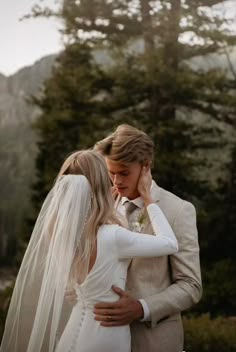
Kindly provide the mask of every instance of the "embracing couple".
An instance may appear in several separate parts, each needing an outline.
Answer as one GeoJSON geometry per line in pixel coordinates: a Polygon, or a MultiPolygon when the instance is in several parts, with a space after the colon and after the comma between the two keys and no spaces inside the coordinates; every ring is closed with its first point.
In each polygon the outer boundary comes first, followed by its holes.
{"type": "Polygon", "coordinates": [[[181,319],[181,312],[199,301],[201,294],[201,280],[195,210],[192,204],[159,187],[151,177],[151,167],[154,150],[153,142],[145,133],[129,125],[120,125],[112,134],[97,143],[93,150],[78,151],[70,155],[63,164],[53,187],[43,204],[37,220],[17,278],[8,313],[0,352],[131,352],[183,352],[183,331],[181,319]],[[72,305],[72,297],[77,298],[72,305]],[[111,192],[111,180],[113,185],[111,192]]]}

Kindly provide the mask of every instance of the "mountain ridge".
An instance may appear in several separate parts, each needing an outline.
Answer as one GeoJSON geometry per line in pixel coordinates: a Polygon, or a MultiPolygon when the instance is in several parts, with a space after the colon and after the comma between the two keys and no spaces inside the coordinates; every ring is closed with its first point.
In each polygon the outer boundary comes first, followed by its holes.
{"type": "MultiPolygon", "coordinates": [[[[4,257],[3,248],[7,248],[3,244],[8,242],[10,234],[14,234],[15,237],[19,236],[21,220],[25,218],[25,214],[30,208],[31,186],[35,176],[35,168],[34,163],[37,150],[36,142],[37,138],[32,128],[32,124],[40,114],[40,110],[36,107],[28,104],[26,100],[32,95],[37,96],[42,88],[44,83],[51,75],[57,55],[58,54],[52,54],[38,60],[32,65],[24,67],[19,70],[15,73],[9,76],[0,73],[0,163],[1,167],[0,182],[5,185],[1,195],[0,210],[0,217],[4,223],[4,233],[0,232],[0,258],[4,257]],[[12,219],[20,219],[14,222],[14,229],[12,219]]],[[[208,56],[208,60],[204,60],[201,57],[192,59],[190,63],[192,67],[205,69],[212,68],[219,66],[226,70],[227,66],[226,57],[220,56],[208,56]]],[[[113,63],[106,50],[101,49],[94,53],[95,61],[100,65],[106,66],[113,63]]],[[[234,68],[236,71],[236,46],[232,55],[234,68]]],[[[222,148],[216,156],[218,160],[220,153],[224,159],[226,154],[222,148]]],[[[201,120],[206,121],[203,116],[199,118],[195,116],[196,120],[201,120]]],[[[210,155],[209,158],[213,159],[215,156],[210,155]]]]}

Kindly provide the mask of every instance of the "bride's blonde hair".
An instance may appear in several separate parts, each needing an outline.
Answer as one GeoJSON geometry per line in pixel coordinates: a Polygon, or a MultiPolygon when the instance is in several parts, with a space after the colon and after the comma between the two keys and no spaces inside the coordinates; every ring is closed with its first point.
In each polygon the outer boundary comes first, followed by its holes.
{"type": "Polygon", "coordinates": [[[119,222],[114,213],[114,203],[111,192],[111,186],[103,157],[94,151],[89,150],[72,153],[64,162],[59,173],[58,178],[45,200],[40,211],[18,274],[9,308],[0,350],[5,352],[36,351],[55,351],[55,347],[67,323],[71,313],[71,309],[68,301],[67,290],[76,289],[75,283],[83,283],[89,268],[91,249],[96,240],[96,236],[99,226],[108,223],[115,223],[119,222]]]}
{"type": "Polygon", "coordinates": [[[84,241],[82,256],[85,261],[89,258],[96,242],[96,237],[99,227],[104,224],[121,224],[120,221],[115,213],[114,202],[111,191],[111,183],[106,166],[104,158],[101,154],[93,150],[81,150],[73,153],[67,157],[60,170],[58,176],[70,174],[79,175],[84,175],[87,179],[91,187],[92,194],[91,201],[91,208],[86,221],[85,230],[85,243],[84,241]]]}

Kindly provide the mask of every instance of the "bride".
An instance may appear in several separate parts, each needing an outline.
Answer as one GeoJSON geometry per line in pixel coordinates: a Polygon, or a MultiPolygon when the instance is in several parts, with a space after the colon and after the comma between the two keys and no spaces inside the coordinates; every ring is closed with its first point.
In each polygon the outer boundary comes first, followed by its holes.
{"type": "Polygon", "coordinates": [[[64,162],[54,185],[45,200],[38,217],[27,249],[18,274],[9,309],[2,341],[0,352],[125,352],[131,352],[129,326],[103,327],[94,319],[93,308],[98,301],[116,301],[117,297],[110,287],[114,284],[124,289],[130,258],[137,257],[151,257],[171,254],[177,251],[178,247],[174,234],[158,205],[152,203],[150,196],[151,172],[145,168],[141,171],[138,187],[140,194],[143,198],[150,220],[156,236],[134,233],[121,226],[121,222],[114,211],[114,203],[111,192],[111,185],[103,157],[95,151],[87,150],[73,153],[64,162]],[[77,302],[73,307],[66,297],[73,289],[77,295],[77,302]]]}

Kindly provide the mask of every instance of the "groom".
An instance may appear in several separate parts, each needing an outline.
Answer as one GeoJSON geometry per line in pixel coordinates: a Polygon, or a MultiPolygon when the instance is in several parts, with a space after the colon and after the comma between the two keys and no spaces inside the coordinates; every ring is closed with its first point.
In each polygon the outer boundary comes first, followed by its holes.
{"type": "MultiPolygon", "coordinates": [[[[117,287],[112,288],[119,296],[119,300],[113,303],[105,302],[96,304],[94,309],[95,319],[101,322],[103,326],[115,326],[131,324],[132,352],[181,352],[183,348],[183,331],[181,317],[181,312],[199,301],[202,292],[198,241],[195,210],[192,204],[163,189],[152,180],[151,193],[152,199],[160,206],[171,226],[177,238],[179,245],[179,252],[173,255],[146,259],[137,258],[132,260],[128,273],[126,292],[117,287]]],[[[153,234],[152,228],[137,189],[139,177],[142,166],[150,167],[153,159],[154,145],[150,138],[143,132],[129,125],[121,125],[110,135],[96,144],[95,149],[103,154],[106,160],[108,170],[115,189],[118,194],[117,210],[127,216],[129,227],[137,232],[137,224],[142,232],[153,234]],[[127,208],[132,208],[128,213],[127,208]]]]}

